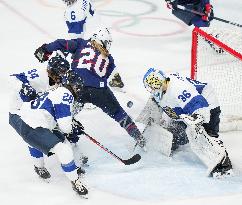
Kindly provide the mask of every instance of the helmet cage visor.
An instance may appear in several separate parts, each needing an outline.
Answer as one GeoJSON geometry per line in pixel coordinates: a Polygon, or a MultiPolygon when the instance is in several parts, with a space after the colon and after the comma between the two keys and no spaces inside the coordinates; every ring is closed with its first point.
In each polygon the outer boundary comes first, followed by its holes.
{"type": "Polygon", "coordinates": [[[155,74],[153,73],[151,74],[145,78],[145,82],[144,83],[146,88],[148,92],[152,93],[156,93],[155,92],[162,89],[163,83],[166,81],[163,79],[159,78],[159,76],[155,76],[155,74]]]}

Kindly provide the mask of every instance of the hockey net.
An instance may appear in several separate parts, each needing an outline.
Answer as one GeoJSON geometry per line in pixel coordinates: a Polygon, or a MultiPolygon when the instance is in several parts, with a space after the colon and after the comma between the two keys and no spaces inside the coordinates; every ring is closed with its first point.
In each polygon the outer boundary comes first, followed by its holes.
{"type": "Polygon", "coordinates": [[[211,84],[214,88],[221,106],[221,118],[220,131],[242,130],[242,30],[220,29],[216,29],[208,28],[204,29],[194,28],[192,39],[191,78],[211,84]]]}

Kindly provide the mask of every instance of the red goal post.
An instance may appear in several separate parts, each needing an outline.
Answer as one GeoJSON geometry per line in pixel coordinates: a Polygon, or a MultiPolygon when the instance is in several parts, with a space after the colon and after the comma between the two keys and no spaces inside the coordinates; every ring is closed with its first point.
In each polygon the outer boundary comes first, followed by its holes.
{"type": "Polygon", "coordinates": [[[222,119],[222,131],[233,130],[242,130],[242,29],[238,30],[239,29],[234,30],[222,28],[208,28],[202,29],[198,28],[194,28],[192,34],[191,64],[191,78],[199,80],[211,84],[214,88],[218,97],[221,106],[222,114],[221,121],[222,119]]]}

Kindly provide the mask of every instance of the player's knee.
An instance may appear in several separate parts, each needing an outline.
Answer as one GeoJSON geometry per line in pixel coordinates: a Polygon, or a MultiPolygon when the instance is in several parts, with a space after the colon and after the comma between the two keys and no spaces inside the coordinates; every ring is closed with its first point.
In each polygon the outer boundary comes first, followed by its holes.
{"type": "Polygon", "coordinates": [[[51,149],[51,153],[52,152],[56,154],[58,158],[62,165],[63,164],[67,164],[73,160],[73,152],[70,145],[69,144],[61,143],[61,142],[57,144],[51,149]]]}

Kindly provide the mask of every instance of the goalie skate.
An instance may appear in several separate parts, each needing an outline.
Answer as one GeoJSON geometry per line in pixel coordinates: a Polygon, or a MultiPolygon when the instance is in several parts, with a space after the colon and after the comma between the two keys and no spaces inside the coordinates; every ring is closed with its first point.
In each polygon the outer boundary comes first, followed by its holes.
{"type": "Polygon", "coordinates": [[[219,164],[213,169],[210,175],[211,176],[214,178],[220,179],[223,178],[230,176],[234,175],[233,174],[232,165],[227,153],[226,151],[226,154],[219,164]]]}

